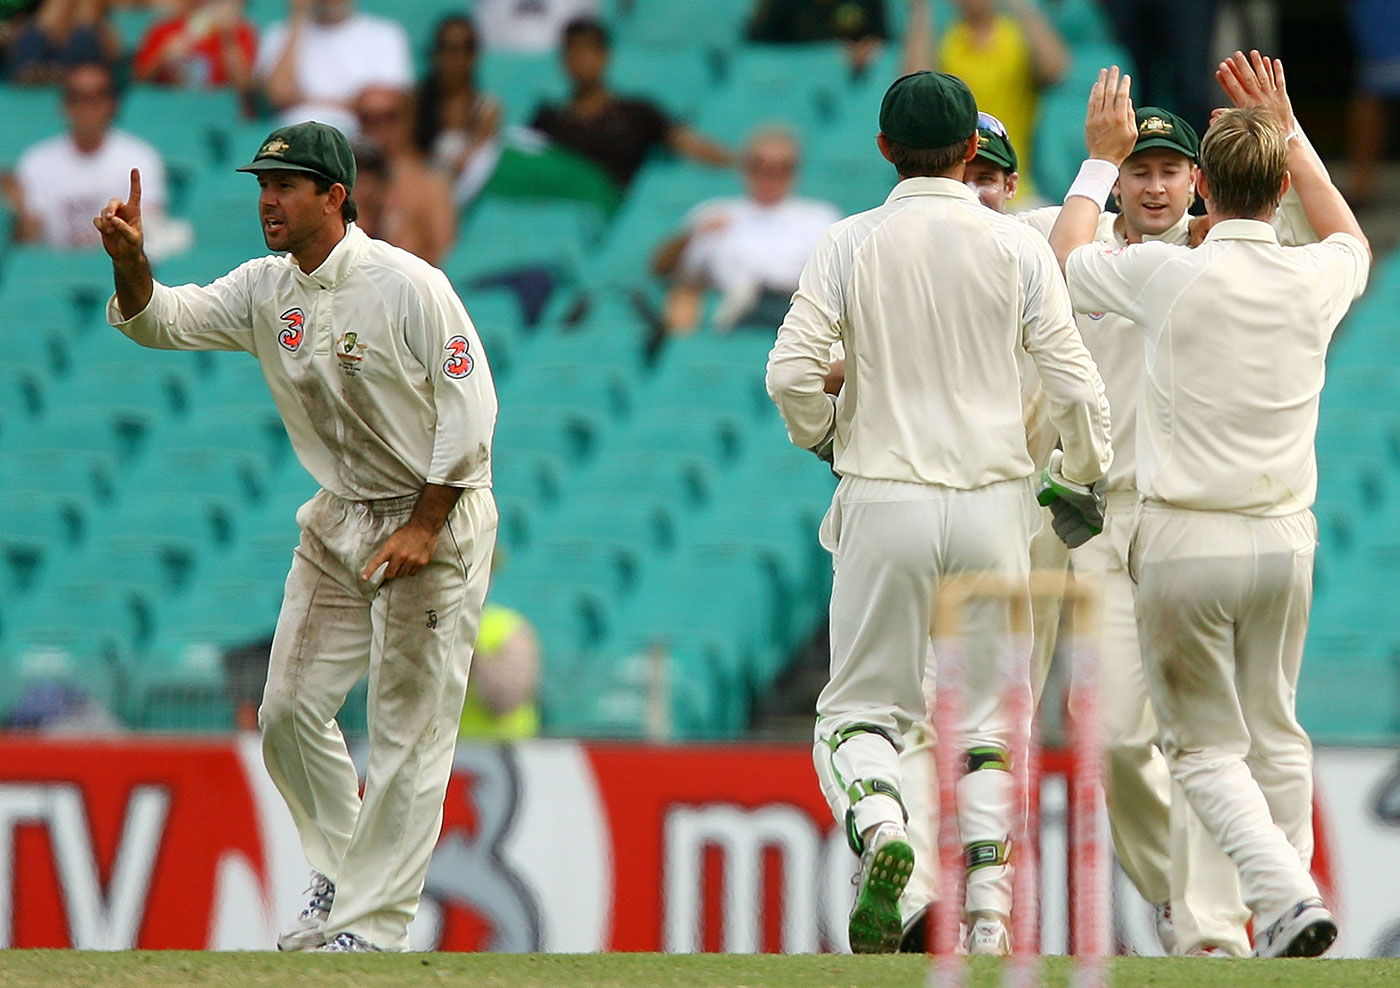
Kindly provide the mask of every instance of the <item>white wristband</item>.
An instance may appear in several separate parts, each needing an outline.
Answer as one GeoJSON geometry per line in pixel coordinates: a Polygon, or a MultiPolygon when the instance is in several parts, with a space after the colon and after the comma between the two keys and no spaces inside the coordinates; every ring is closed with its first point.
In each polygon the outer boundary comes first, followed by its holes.
{"type": "Polygon", "coordinates": [[[1065,196],[1066,203],[1071,196],[1080,196],[1093,200],[1100,209],[1105,205],[1118,178],[1119,168],[1111,162],[1101,159],[1089,158],[1083,162],[1077,175],[1065,196]]]}

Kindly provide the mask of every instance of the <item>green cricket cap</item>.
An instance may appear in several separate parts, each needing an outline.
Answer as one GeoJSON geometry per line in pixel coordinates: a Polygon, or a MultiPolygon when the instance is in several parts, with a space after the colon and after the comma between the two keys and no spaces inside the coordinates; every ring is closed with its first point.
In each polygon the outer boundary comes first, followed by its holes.
{"type": "Polygon", "coordinates": [[[1163,108],[1152,106],[1137,108],[1136,115],[1138,135],[1133,152],[1159,147],[1180,152],[1195,162],[1198,156],[1199,139],[1193,128],[1177,115],[1163,108]]]}
{"type": "Polygon", "coordinates": [[[879,116],[880,131],[890,140],[908,147],[924,149],[944,147],[969,138],[978,127],[978,112],[973,95],[964,82],[955,76],[943,72],[920,71],[900,77],[889,88],[883,98],[879,116]]]}
{"type": "Polygon", "coordinates": [[[301,171],[320,176],[333,183],[341,183],[348,191],[353,189],[356,177],[356,165],[348,139],[340,130],[323,123],[311,121],[280,128],[272,132],[263,143],[251,162],[236,171],[254,173],[273,170],[301,171]]]}
{"type": "Polygon", "coordinates": [[[977,156],[985,159],[1011,172],[1016,172],[1018,168],[1018,159],[1005,127],[999,119],[985,112],[978,112],[978,145],[977,156]]]}

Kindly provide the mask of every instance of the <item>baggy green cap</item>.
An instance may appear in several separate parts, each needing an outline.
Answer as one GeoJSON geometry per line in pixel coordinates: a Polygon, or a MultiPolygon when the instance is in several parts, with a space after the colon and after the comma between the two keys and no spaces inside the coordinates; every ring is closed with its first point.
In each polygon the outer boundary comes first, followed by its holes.
{"type": "Polygon", "coordinates": [[[947,73],[922,71],[900,77],[890,86],[883,98],[879,116],[880,131],[890,140],[908,147],[923,149],[944,147],[969,138],[977,128],[978,114],[972,93],[961,79],[947,73]]]}
{"type": "Polygon", "coordinates": [[[356,166],[348,140],[340,130],[323,123],[311,121],[279,128],[270,134],[250,163],[236,170],[254,173],[273,170],[300,171],[318,175],[333,183],[341,183],[348,191],[353,189],[356,177],[356,166]]]}
{"type": "Polygon", "coordinates": [[[1177,115],[1163,108],[1152,106],[1137,108],[1136,115],[1138,135],[1133,152],[1159,147],[1177,151],[1194,161],[1198,158],[1199,140],[1193,128],[1177,115]]]}
{"type": "Polygon", "coordinates": [[[977,156],[985,159],[1011,172],[1017,171],[1018,159],[1004,125],[999,119],[985,112],[979,112],[978,117],[978,145],[977,156]]]}

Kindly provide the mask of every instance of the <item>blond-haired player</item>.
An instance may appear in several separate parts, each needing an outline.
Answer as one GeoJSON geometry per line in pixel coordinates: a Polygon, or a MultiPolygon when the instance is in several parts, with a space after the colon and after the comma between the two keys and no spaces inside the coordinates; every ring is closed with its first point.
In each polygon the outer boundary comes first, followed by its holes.
{"type": "Polygon", "coordinates": [[[1370,252],[1363,232],[1313,152],[1298,135],[1280,65],[1253,53],[1249,60],[1239,53],[1217,73],[1239,107],[1221,113],[1204,138],[1197,184],[1213,226],[1198,249],[1155,242],[1108,250],[1092,243],[1101,206],[1138,135],[1126,78],[1106,69],[1093,88],[1086,127],[1090,154],[1050,235],[1078,311],[1118,313],[1136,325],[1144,344],[1145,398],[1140,410],[1137,486],[1143,499],[1130,538],[1129,571],[1138,586],[1135,611],[1148,688],[1173,778],[1238,870],[1244,899],[1256,918],[1256,955],[1316,956],[1328,949],[1338,931],[1308,871],[1312,852],[1310,745],[1295,716],[1294,701],[1307,623],[1316,525],[1310,509],[1317,485],[1313,443],[1328,341],[1369,272],[1370,252]],[[1321,243],[1283,248],[1270,222],[1291,182],[1321,243]]]}

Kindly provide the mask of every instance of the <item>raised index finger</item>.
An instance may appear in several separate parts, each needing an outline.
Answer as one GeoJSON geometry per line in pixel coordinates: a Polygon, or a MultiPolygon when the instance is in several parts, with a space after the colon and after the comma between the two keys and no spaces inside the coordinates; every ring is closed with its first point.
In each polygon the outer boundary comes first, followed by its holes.
{"type": "Polygon", "coordinates": [[[141,199],[141,181],[139,168],[132,168],[130,175],[130,187],[127,205],[134,209],[139,210],[141,199]]]}

